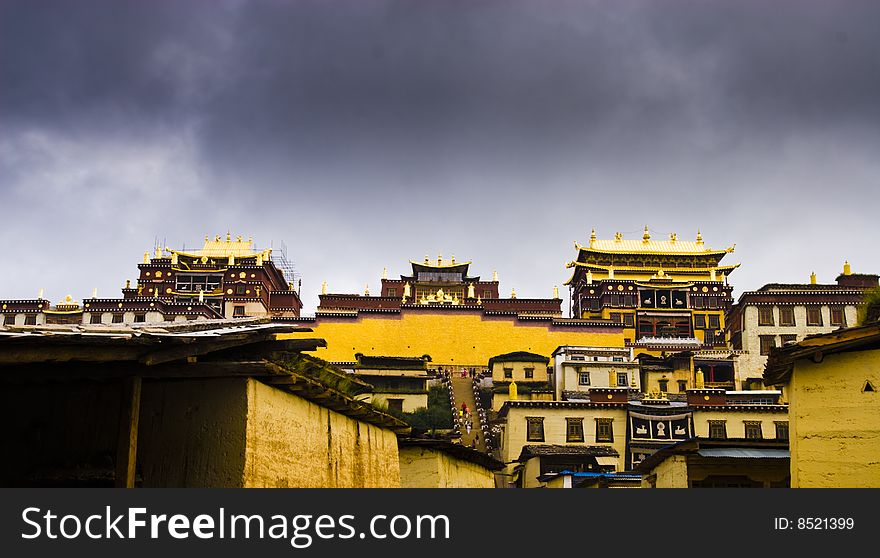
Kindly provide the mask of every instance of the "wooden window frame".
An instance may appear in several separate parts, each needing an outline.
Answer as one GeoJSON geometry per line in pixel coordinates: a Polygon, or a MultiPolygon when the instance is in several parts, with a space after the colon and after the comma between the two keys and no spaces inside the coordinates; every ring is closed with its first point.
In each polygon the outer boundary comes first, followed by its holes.
{"type": "Polygon", "coordinates": [[[526,421],[526,440],[532,442],[545,442],[544,423],[544,417],[525,417],[526,421]],[[536,430],[534,434],[532,429],[533,425],[540,430],[539,434],[536,430]]]}
{"type": "Polygon", "coordinates": [[[845,307],[830,307],[830,326],[846,326],[845,307]],[[835,312],[840,312],[840,320],[835,320],[835,312]]]}
{"type": "Polygon", "coordinates": [[[585,442],[583,423],[584,418],[566,418],[566,443],[581,443],[585,442]]]}
{"type": "Polygon", "coordinates": [[[774,421],[776,440],[789,440],[789,421],[774,421]],[[781,432],[784,432],[784,437],[779,436],[781,432]]]}
{"type": "Polygon", "coordinates": [[[775,324],[773,313],[773,306],[758,306],[758,326],[774,326],[775,324]]]}
{"type": "Polygon", "coordinates": [[[607,442],[609,443],[614,441],[613,424],[613,419],[609,418],[596,418],[596,442],[607,442]]]}
{"type": "MultiPolygon", "coordinates": [[[[708,420],[708,429],[707,436],[711,439],[727,439],[726,420],[708,420]],[[720,429],[721,436],[713,435],[713,429],[720,429]]],[[[719,434],[719,430],[715,430],[715,434],[719,434]]]]}
{"type": "Polygon", "coordinates": [[[822,314],[820,306],[808,306],[806,309],[806,316],[807,314],[806,325],[816,327],[817,326],[821,327],[823,325],[823,321],[822,314]],[[816,321],[811,321],[811,311],[817,312],[818,320],[816,321]]]}
{"type": "Polygon", "coordinates": [[[749,439],[764,439],[762,428],[762,421],[750,421],[746,420],[748,421],[743,421],[744,427],[744,438],[749,439]],[[757,432],[758,436],[754,436],[755,432],[757,432]]]}
{"type": "Polygon", "coordinates": [[[779,306],[780,318],[780,326],[785,327],[791,327],[796,326],[796,320],[795,316],[794,307],[790,306],[779,306]],[[786,319],[790,317],[790,320],[786,319]]]}
{"type": "Polygon", "coordinates": [[[765,356],[769,355],[772,349],[776,347],[776,335],[759,335],[760,355],[765,356]],[[765,349],[765,340],[769,340],[770,344],[765,349]]]}

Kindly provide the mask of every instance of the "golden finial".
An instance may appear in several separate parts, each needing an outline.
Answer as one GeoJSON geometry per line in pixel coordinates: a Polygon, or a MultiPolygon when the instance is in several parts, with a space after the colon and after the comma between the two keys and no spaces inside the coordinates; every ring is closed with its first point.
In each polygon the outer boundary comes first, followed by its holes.
{"type": "Polygon", "coordinates": [[[622,233],[618,232],[616,232],[615,235],[615,242],[619,242],[622,241],[623,237],[622,233]]]}
{"type": "Polygon", "coordinates": [[[817,276],[815,272],[813,271],[810,276],[810,283],[812,284],[816,284],[817,282],[817,276]]]}
{"type": "Polygon", "coordinates": [[[595,228],[592,228],[590,238],[591,243],[597,239],[595,228]]]}
{"type": "Polygon", "coordinates": [[[161,246],[157,246],[155,250],[155,254],[156,258],[162,258],[163,254],[162,248],[161,246]]]}
{"type": "Polygon", "coordinates": [[[426,265],[429,264],[429,256],[426,254],[424,258],[424,262],[426,265]]]}
{"type": "Polygon", "coordinates": [[[97,298],[97,288],[93,288],[92,297],[93,299],[97,298]]]}
{"type": "Polygon", "coordinates": [[[701,234],[701,232],[698,228],[698,230],[696,238],[696,242],[698,245],[702,245],[703,243],[703,238],[701,234]]]}
{"type": "Polygon", "coordinates": [[[209,235],[206,234],[205,237],[205,242],[209,242],[210,240],[209,235]]]}
{"type": "Polygon", "coordinates": [[[482,304],[481,296],[478,296],[477,299],[477,304],[480,305],[482,304]]]}
{"type": "Polygon", "coordinates": [[[844,264],[843,270],[843,274],[846,275],[851,275],[851,268],[850,264],[847,259],[844,264]]]}
{"type": "Polygon", "coordinates": [[[369,289],[368,283],[365,287],[365,290],[364,295],[366,296],[370,296],[369,289]]]}
{"type": "Polygon", "coordinates": [[[516,298],[516,292],[514,287],[511,292],[510,298],[512,298],[512,299],[516,298]]]}
{"type": "Polygon", "coordinates": [[[38,292],[38,300],[43,300],[44,290],[43,288],[40,288],[38,292]]]}
{"type": "Polygon", "coordinates": [[[670,233],[670,240],[673,244],[674,243],[677,241],[677,234],[675,233],[670,233]]]}
{"type": "Polygon", "coordinates": [[[387,266],[383,268],[382,278],[383,280],[387,280],[388,278],[387,266]]]}
{"type": "Polygon", "coordinates": [[[493,270],[493,282],[497,282],[498,280],[498,275],[497,271],[493,270]]]}
{"type": "Polygon", "coordinates": [[[438,253],[437,260],[437,264],[438,266],[442,266],[442,254],[440,253],[438,253]]]}
{"type": "Polygon", "coordinates": [[[326,296],[328,287],[327,281],[323,281],[322,283],[321,294],[326,296]]]}
{"type": "Polygon", "coordinates": [[[553,289],[553,298],[555,299],[559,299],[559,291],[558,286],[554,286],[553,289]]]}
{"type": "Polygon", "coordinates": [[[651,237],[650,235],[648,226],[646,225],[644,229],[643,237],[643,241],[647,243],[650,239],[651,237]]]}
{"type": "Polygon", "coordinates": [[[125,283],[125,287],[126,289],[130,289],[131,287],[131,282],[128,278],[125,283]]]}
{"type": "Polygon", "coordinates": [[[177,252],[172,252],[171,259],[171,264],[174,265],[178,265],[178,256],[177,252]]]}
{"type": "Polygon", "coordinates": [[[148,264],[150,261],[149,255],[149,251],[145,251],[144,254],[143,258],[143,262],[144,264],[148,264]]]}
{"type": "Polygon", "coordinates": [[[218,234],[219,235],[215,235],[215,242],[220,242],[221,238],[222,237],[218,234]]]}
{"type": "Polygon", "coordinates": [[[451,257],[451,264],[454,265],[455,265],[455,257],[453,254],[451,257]]]}
{"type": "Polygon", "coordinates": [[[230,231],[227,231],[226,240],[226,242],[231,242],[231,235],[230,231]]]}
{"type": "Polygon", "coordinates": [[[243,239],[242,235],[237,235],[236,240],[239,244],[240,243],[244,240],[243,239]]]}
{"type": "Polygon", "coordinates": [[[259,266],[263,266],[264,260],[264,253],[260,252],[256,257],[256,265],[259,266]]]}

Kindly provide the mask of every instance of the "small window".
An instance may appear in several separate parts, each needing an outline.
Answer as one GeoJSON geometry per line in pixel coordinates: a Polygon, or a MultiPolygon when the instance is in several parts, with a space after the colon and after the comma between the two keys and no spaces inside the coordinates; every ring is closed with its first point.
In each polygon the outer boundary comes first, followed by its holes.
{"type": "Polygon", "coordinates": [[[707,308],[712,309],[718,308],[719,306],[718,300],[714,297],[709,297],[708,300],[707,308]]]}
{"type": "Polygon", "coordinates": [[[822,326],[822,322],[821,309],[820,307],[815,306],[813,307],[807,307],[807,326],[822,326]]]}
{"type": "Polygon", "coordinates": [[[706,325],[706,316],[703,314],[694,314],[694,327],[697,329],[705,329],[706,325]]]}
{"type": "Polygon", "coordinates": [[[397,297],[396,288],[388,288],[388,292],[387,296],[392,297],[397,297]]]}
{"type": "Polygon", "coordinates": [[[610,320],[615,323],[622,323],[622,314],[620,313],[610,313],[610,320]]]}
{"type": "Polygon", "coordinates": [[[668,380],[660,380],[658,381],[659,389],[660,391],[665,393],[668,392],[668,380]]]}
{"type": "Polygon", "coordinates": [[[526,417],[527,425],[527,441],[534,441],[543,442],[544,438],[543,417],[526,417]]]}
{"type": "Polygon", "coordinates": [[[245,285],[241,284],[237,284],[235,290],[236,295],[244,295],[245,293],[245,285]]]}
{"type": "Polygon", "coordinates": [[[695,308],[701,309],[705,307],[704,298],[702,297],[696,297],[692,298],[692,307],[695,308]]]}
{"type": "Polygon", "coordinates": [[[708,328],[716,330],[720,328],[720,319],[719,315],[715,314],[710,314],[708,317],[708,328]]]}
{"type": "Polygon", "coordinates": [[[624,372],[617,372],[617,387],[627,387],[629,383],[628,373],[624,372]]]}
{"type": "Polygon", "coordinates": [[[580,372],[578,375],[578,381],[579,385],[583,385],[588,386],[590,385],[590,376],[589,372],[580,372]]]}
{"type": "Polygon", "coordinates": [[[791,334],[780,335],[781,345],[782,346],[784,346],[789,343],[796,342],[797,340],[797,335],[791,334]]]}
{"type": "Polygon", "coordinates": [[[763,335],[759,336],[760,342],[760,354],[765,356],[770,354],[771,349],[775,347],[775,336],[769,335],[763,335]]]}
{"type": "Polygon", "coordinates": [[[715,346],[716,342],[715,330],[708,329],[703,331],[704,335],[704,339],[703,341],[704,345],[711,346],[715,346]]]}
{"type": "Polygon", "coordinates": [[[775,421],[776,437],[777,440],[789,440],[789,425],[788,421],[775,421]]]}
{"type": "Polygon", "coordinates": [[[15,315],[11,314],[8,314],[4,315],[4,322],[3,320],[4,325],[15,325],[15,315]]]}
{"type": "Polygon", "coordinates": [[[485,299],[489,298],[492,298],[492,291],[490,290],[484,290],[483,293],[483,297],[481,297],[485,299]]]}
{"type": "Polygon", "coordinates": [[[526,379],[533,379],[534,377],[534,368],[525,368],[524,370],[526,379]]]}
{"type": "Polygon", "coordinates": [[[244,317],[245,315],[245,306],[243,305],[236,305],[233,309],[233,317],[244,317]]]}
{"type": "Polygon", "coordinates": [[[146,321],[146,314],[140,313],[136,314],[134,318],[135,323],[145,323],[146,321]]]}
{"type": "Polygon", "coordinates": [[[116,313],[118,314],[113,314],[112,321],[112,323],[123,323],[124,321],[124,314],[120,314],[116,313]]]}
{"type": "Polygon", "coordinates": [[[845,326],[845,316],[843,308],[831,308],[830,313],[830,322],[832,326],[845,326]]]}
{"type": "Polygon", "coordinates": [[[34,314],[30,314],[25,316],[25,320],[24,325],[36,325],[36,315],[34,314]]]}
{"type": "Polygon", "coordinates": [[[678,383],[678,389],[679,393],[686,393],[687,389],[687,381],[685,380],[680,380],[676,383],[678,383]]]}
{"type": "Polygon", "coordinates": [[[566,441],[570,443],[573,442],[584,442],[583,418],[566,418],[567,434],[566,441]]]}
{"type": "Polygon", "coordinates": [[[779,308],[780,316],[780,326],[794,326],[796,325],[795,321],[794,308],[789,306],[784,306],[779,308]]]}
{"type": "Polygon", "coordinates": [[[773,313],[773,308],[768,306],[763,307],[758,307],[758,326],[774,326],[773,313]]]}
{"type": "Polygon", "coordinates": [[[613,419],[597,418],[596,421],[596,442],[613,442],[613,430],[612,425],[613,419]]]}
{"type": "Polygon", "coordinates": [[[626,327],[635,327],[635,318],[634,314],[630,314],[628,313],[623,315],[625,328],[626,327]]]}
{"type": "Polygon", "coordinates": [[[762,430],[762,423],[759,421],[744,421],[745,433],[745,439],[763,439],[762,430]]]}
{"type": "Polygon", "coordinates": [[[512,379],[513,377],[513,369],[511,368],[504,368],[504,378],[507,379],[512,379]]]}
{"type": "Polygon", "coordinates": [[[720,420],[708,420],[709,427],[708,434],[709,438],[716,439],[727,439],[726,428],[726,421],[720,420]]]}
{"type": "Polygon", "coordinates": [[[92,313],[90,316],[90,324],[102,324],[101,315],[97,313],[92,313]]]}
{"type": "Polygon", "coordinates": [[[388,398],[387,401],[387,407],[388,411],[392,412],[403,413],[403,398],[388,398]]]}

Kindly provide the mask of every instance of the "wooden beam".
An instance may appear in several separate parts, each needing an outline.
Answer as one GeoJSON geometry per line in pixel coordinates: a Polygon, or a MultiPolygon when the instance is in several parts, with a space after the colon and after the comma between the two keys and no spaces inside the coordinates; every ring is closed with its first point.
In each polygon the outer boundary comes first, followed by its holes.
{"type": "Polygon", "coordinates": [[[141,376],[130,376],[123,379],[123,389],[119,430],[117,448],[115,486],[121,488],[133,488],[135,484],[137,453],[137,438],[139,421],[142,381],[141,376]]]}

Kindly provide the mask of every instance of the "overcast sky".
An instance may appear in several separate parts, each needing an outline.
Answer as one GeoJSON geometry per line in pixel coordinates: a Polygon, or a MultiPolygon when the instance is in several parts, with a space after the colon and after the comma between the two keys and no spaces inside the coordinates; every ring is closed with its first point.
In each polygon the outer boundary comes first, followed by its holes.
{"type": "Polygon", "coordinates": [[[880,184],[880,2],[667,0],[662,2],[370,0],[332,1],[6,1],[0,2],[0,202],[4,248],[0,253],[0,298],[34,298],[41,287],[53,302],[66,295],[115,297],[157,238],[172,247],[198,247],[207,233],[252,236],[260,247],[284,243],[301,279],[306,314],[314,311],[322,280],[335,292],[377,292],[383,267],[393,276],[408,272],[408,260],[439,254],[473,261],[471,272],[487,278],[497,269],[504,296],[514,287],[519,297],[547,297],[571,275],[563,264],[576,256],[572,241],[587,242],[592,226],[600,237],[639,237],[646,223],[657,234],[692,239],[699,228],[712,248],[737,244],[724,263],[743,263],[730,278],[737,294],[769,282],[806,282],[814,269],[821,282],[832,282],[848,258],[855,272],[880,272],[877,230],[880,184]]]}

